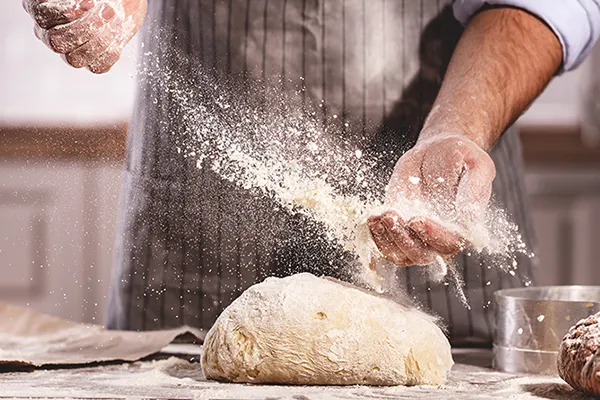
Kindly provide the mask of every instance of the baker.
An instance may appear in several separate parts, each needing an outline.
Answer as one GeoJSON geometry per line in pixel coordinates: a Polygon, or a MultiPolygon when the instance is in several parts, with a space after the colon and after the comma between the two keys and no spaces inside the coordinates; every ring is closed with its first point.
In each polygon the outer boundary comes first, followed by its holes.
{"type": "MultiPolygon", "coordinates": [[[[366,137],[371,150],[384,155],[381,168],[389,170],[388,199],[400,196],[448,205],[476,220],[493,195],[516,221],[526,242],[533,246],[533,236],[524,185],[520,143],[515,128],[509,128],[556,74],[575,68],[588,53],[600,33],[600,1],[472,0],[387,0],[151,0],[147,6],[146,0],[24,0],[24,5],[35,21],[35,35],[73,66],[104,74],[119,59],[121,52],[142,25],[142,64],[148,71],[158,65],[171,76],[192,78],[201,71],[225,82],[229,77],[268,86],[263,90],[246,90],[249,100],[273,89],[292,92],[302,87],[302,107],[319,110],[323,125],[341,135],[366,137]]],[[[255,198],[177,152],[177,138],[184,134],[185,125],[173,115],[178,101],[164,89],[164,74],[150,72],[141,80],[129,134],[108,327],[146,331],[186,324],[208,329],[219,314],[245,288],[269,275],[285,275],[310,265],[316,272],[332,274],[333,261],[307,244],[284,239],[303,236],[306,228],[275,212],[267,201],[255,198]],[[250,204],[253,208],[244,219],[231,218],[250,204]],[[263,227],[282,226],[279,230],[263,227]]],[[[490,302],[495,289],[519,286],[535,277],[535,260],[520,256],[515,277],[500,272],[489,259],[467,255],[465,240],[426,218],[405,219],[392,211],[369,218],[371,233],[382,255],[400,267],[408,292],[446,321],[452,342],[491,341],[492,329],[490,302]],[[445,285],[434,285],[414,266],[425,264],[437,255],[456,257],[463,273],[471,309],[464,308],[445,285]]]]}

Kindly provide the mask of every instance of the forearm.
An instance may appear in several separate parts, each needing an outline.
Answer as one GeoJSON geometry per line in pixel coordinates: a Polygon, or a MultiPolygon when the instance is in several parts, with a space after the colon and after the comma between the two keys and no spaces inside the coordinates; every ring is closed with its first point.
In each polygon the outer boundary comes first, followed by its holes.
{"type": "Polygon", "coordinates": [[[545,87],[561,65],[562,49],[559,41],[549,27],[537,18],[522,10],[514,8],[491,8],[474,16],[467,26],[454,52],[439,93],[431,112],[426,121],[419,140],[425,140],[437,135],[448,134],[464,135],[488,151],[508,126],[512,124],[545,87]]]}

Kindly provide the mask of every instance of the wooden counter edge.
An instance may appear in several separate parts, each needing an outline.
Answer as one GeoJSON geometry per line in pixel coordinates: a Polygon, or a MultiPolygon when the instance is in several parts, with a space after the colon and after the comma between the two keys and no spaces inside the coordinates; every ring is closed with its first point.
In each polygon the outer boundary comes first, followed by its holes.
{"type": "MultiPolygon", "coordinates": [[[[8,126],[0,127],[0,159],[73,161],[119,161],[124,159],[127,130],[127,125],[123,124],[100,126],[60,128],[62,127],[8,126]]],[[[526,125],[520,127],[525,162],[528,166],[583,167],[600,166],[600,146],[588,147],[583,143],[580,128],[576,126],[550,126],[526,125]]]]}
{"type": "Polygon", "coordinates": [[[600,167],[600,145],[593,146],[584,143],[580,126],[574,125],[554,126],[532,125],[519,126],[520,135],[523,146],[523,155],[527,166],[556,167],[579,168],[600,167]]]}
{"type": "Polygon", "coordinates": [[[124,159],[127,130],[127,124],[115,124],[117,125],[72,127],[30,126],[0,126],[0,159],[75,161],[119,161],[124,159]]]}

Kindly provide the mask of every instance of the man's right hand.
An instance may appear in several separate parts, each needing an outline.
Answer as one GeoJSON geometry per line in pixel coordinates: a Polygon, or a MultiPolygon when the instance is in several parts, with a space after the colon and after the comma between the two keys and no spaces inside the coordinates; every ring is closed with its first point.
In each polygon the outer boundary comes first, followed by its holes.
{"type": "Polygon", "coordinates": [[[63,55],[67,63],[76,68],[86,67],[94,73],[105,73],[118,61],[125,46],[138,31],[146,14],[147,0],[23,0],[24,9],[35,19],[35,35],[55,52],[63,55]]]}

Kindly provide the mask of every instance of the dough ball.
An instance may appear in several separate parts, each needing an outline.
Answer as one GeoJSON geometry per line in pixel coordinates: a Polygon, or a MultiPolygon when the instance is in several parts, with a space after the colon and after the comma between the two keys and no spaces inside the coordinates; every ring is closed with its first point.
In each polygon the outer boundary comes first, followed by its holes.
{"type": "Polygon", "coordinates": [[[558,369],[560,377],[566,381],[571,386],[576,389],[589,394],[600,395],[600,313],[598,313],[580,321],[570,329],[563,339],[559,350],[558,359],[558,369]]]}
{"type": "Polygon", "coordinates": [[[319,278],[307,273],[303,273],[284,278],[270,278],[249,288],[222,313],[206,336],[202,361],[202,367],[206,378],[224,381],[239,382],[317,385],[350,385],[355,384],[378,385],[442,385],[453,363],[450,344],[432,317],[420,311],[403,306],[389,299],[372,294],[356,287],[330,278],[319,278]]]}

